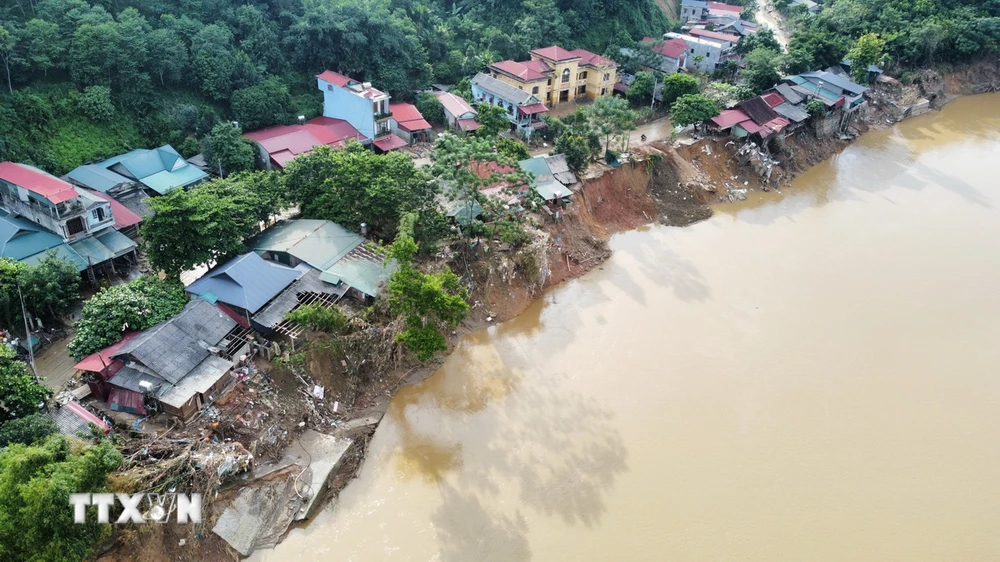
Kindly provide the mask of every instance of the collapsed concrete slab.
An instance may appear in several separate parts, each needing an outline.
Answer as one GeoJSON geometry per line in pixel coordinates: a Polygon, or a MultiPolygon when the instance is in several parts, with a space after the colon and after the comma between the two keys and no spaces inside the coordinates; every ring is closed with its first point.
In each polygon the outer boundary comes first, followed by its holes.
{"type": "Polygon", "coordinates": [[[330,436],[308,429],[288,448],[279,468],[275,467],[246,484],[234,501],[220,516],[212,530],[245,557],[257,549],[274,547],[293,522],[311,517],[319,505],[319,499],[325,494],[331,477],[341,465],[345,454],[352,444],[352,440],[330,436]]]}

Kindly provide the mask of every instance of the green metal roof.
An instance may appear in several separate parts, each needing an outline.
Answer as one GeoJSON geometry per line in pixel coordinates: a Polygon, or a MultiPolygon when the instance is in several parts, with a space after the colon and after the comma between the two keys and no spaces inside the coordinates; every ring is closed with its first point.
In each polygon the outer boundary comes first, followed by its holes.
{"type": "Polygon", "coordinates": [[[537,156],[519,162],[520,167],[524,170],[531,173],[534,177],[532,182],[544,182],[552,179],[553,175],[549,166],[544,156],[537,156]]]}
{"type": "Polygon", "coordinates": [[[322,220],[302,219],[284,222],[266,230],[254,245],[254,251],[261,254],[265,252],[282,252],[287,253],[321,271],[325,271],[331,266],[365,241],[362,236],[348,231],[336,223],[322,220]]]}
{"type": "Polygon", "coordinates": [[[554,180],[534,184],[533,186],[534,190],[546,201],[550,201],[561,198],[570,197],[572,194],[571,190],[559,182],[554,180]]]}
{"type": "Polygon", "coordinates": [[[40,264],[42,259],[51,253],[57,257],[69,262],[75,266],[78,271],[84,271],[87,267],[86,260],[82,257],[67,244],[62,243],[57,246],[53,247],[20,260],[24,263],[30,266],[36,266],[40,264]]]}
{"type": "Polygon", "coordinates": [[[11,217],[0,211],[0,256],[7,257],[17,260],[21,260],[35,254],[44,252],[63,243],[62,238],[24,219],[11,217]]]}
{"type": "Polygon", "coordinates": [[[319,275],[320,280],[335,285],[342,282],[351,287],[373,297],[378,296],[381,285],[387,282],[392,275],[398,268],[398,264],[394,259],[386,263],[376,258],[372,259],[362,256],[356,257],[352,256],[341,260],[319,275]]]}
{"type": "Polygon", "coordinates": [[[119,185],[134,181],[111,170],[106,167],[94,164],[81,166],[71,171],[67,176],[76,183],[102,193],[106,193],[111,189],[119,185]]]}
{"type": "Polygon", "coordinates": [[[94,237],[88,237],[70,243],[70,247],[83,257],[86,262],[89,258],[89,264],[96,265],[114,258],[115,256],[113,252],[94,237]]]}
{"type": "Polygon", "coordinates": [[[106,229],[94,237],[111,252],[116,257],[122,256],[130,252],[136,248],[137,244],[132,240],[118,231],[113,229],[106,229]]]}
{"type": "Polygon", "coordinates": [[[456,222],[463,226],[469,224],[471,220],[482,214],[483,210],[478,201],[473,200],[470,205],[469,201],[465,200],[458,200],[450,203],[447,208],[447,216],[455,218],[456,222]]]}
{"type": "Polygon", "coordinates": [[[155,149],[138,149],[103,161],[99,163],[79,167],[67,175],[80,184],[104,193],[118,184],[130,181],[137,181],[160,194],[165,194],[174,189],[190,185],[208,178],[207,174],[197,167],[190,164],[174,149],[169,144],[155,149]],[[110,168],[119,166],[115,171],[110,168]]]}

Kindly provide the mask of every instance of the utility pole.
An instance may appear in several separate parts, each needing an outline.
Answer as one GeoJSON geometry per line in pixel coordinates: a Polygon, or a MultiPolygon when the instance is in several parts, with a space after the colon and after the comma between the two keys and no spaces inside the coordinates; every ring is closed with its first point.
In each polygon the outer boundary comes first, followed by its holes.
{"type": "Polygon", "coordinates": [[[31,340],[31,333],[29,329],[28,319],[25,307],[22,293],[19,281],[16,282],[22,311],[22,316],[24,321],[26,349],[28,350],[31,369],[36,381],[36,383],[41,384],[36,368],[33,351],[33,346],[31,340]]]}

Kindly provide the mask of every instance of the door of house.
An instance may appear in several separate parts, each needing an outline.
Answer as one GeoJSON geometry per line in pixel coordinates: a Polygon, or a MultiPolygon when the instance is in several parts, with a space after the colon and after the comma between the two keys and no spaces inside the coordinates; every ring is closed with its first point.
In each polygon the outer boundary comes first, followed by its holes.
{"type": "Polygon", "coordinates": [[[559,100],[560,103],[569,101],[569,91],[567,88],[566,90],[562,90],[560,93],[559,100]]]}

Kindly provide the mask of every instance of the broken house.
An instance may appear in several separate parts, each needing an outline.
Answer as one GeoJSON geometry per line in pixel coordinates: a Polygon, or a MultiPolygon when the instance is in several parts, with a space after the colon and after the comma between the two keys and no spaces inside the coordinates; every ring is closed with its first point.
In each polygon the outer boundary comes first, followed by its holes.
{"type": "Polygon", "coordinates": [[[265,260],[252,251],[234,258],[210,270],[186,288],[188,293],[211,302],[242,326],[261,329],[253,324],[253,316],[306,272],[265,260]]]}
{"type": "Polygon", "coordinates": [[[394,261],[387,263],[362,235],[353,233],[330,221],[305,219],[281,222],[266,230],[253,245],[253,250],[263,258],[294,268],[304,264],[317,272],[319,280],[332,286],[329,292],[340,297],[346,295],[366,303],[379,295],[381,286],[387,281],[397,267],[394,261]]]}
{"type": "Polygon", "coordinates": [[[449,126],[454,129],[463,133],[467,133],[472,132],[479,128],[479,124],[476,120],[478,113],[465,99],[449,92],[438,92],[435,95],[444,108],[445,119],[449,126]]]}
{"type": "MultiPolygon", "coordinates": [[[[31,166],[9,162],[0,162],[0,255],[35,265],[50,251],[76,265],[78,271],[85,272],[91,282],[96,281],[96,270],[109,269],[113,271],[115,260],[130,263],[135,263],[136,243],[115,229],[116,219],[111,202],[95,193],[70,184],[31,166]]],[[[123,224],[132,219],[123,216],[123,224]]]]}
{"type": "Polygon", "coordinates": [[[143,332],[128,334],[119,342],[82,360],[75,367],[85,373],[93,395],[105,401],[110,409],[142,415],[162,411],[183,421],[189,420],[206,405],[218,398],[235,379],[231,374],[234,367],[249,357],[249,331],[206,300],[198,298],[191,300],[178,315],[143,332]]]}
{"type": "Polygon", "coordinates": [[[540,155],[519,162],[519,166],[531,175],[530,185],[533,190],[546,204],[546,208],[553,212],[568,206],[573,193],[569,186],[576,183],[577,177],[570,171],[564,155],[556,155],[550,156],[540,155]]]}

